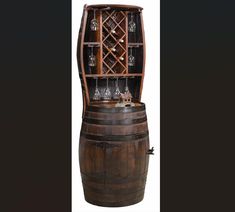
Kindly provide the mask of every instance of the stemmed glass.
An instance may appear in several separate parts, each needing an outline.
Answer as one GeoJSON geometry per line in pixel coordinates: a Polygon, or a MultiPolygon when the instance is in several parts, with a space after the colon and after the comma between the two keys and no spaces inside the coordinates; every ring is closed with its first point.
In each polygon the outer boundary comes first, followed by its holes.
{"type": "Polygon", "coordinates": [[[100,100],[101,99],[101,95],[99,90],[98,87],[98,78],[96,78],[96,84],[95,91],[93,96],[93,100],[100,100]]]}
{"type": "Polygon", "coordinates": [[[110,100],[111,98],[111,92],[108,86],[108,79],[107,77],[106,86],[106,87],[103,97],[104,100],[110,100]]]}
{"type": "Polygon", "coordinates": [[[131,32],[135,32],[136,30],[136,23],[134,21],[134,16],[132,12],[131,14],[131,19],[129,23],[128,24],[128,31],[131,32]]]}
{"type": "Polygon", "coordinates": [[[92,67],[96,66],[96,58],[94,54],[93,53],[93,45],[91,48],[91,54],[89,55],[89,59],[88,64],[91,68],[92,67]]]}
{"type": "Polygon", "coordinates": [[[134,66],[135,64],[135,58],[132,54],[132,48],[130,48],[130,55],[128,57],[128,66],[134,66]]]}
{"type": "Polygon", "coordinates": [[[118,77],[116,80],[115,91],[113,95],[113,99],[119,99],[120,95],[120,92],[118,82],[118,77]]]}
{"type": "Polygon", "coordinates": [[[94,16],[90,23],[90,27],[91,31],[97,31],[98,29],[98,21],[96,19],[96,10],[94,10],[94,16]]]}
{"type": "Polygon", "coordinates": [[[131,92],[129,92],[128,83],[128,78],[126,78],[126,83],[124,91],[125,90],[124,94],[125,93],[126,94],[131,92]]]}

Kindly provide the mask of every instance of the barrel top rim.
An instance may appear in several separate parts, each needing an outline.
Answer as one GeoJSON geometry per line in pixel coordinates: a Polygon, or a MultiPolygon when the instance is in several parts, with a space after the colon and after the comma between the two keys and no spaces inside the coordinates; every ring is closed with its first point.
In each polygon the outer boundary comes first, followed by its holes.
{"type": "Polygon", "coordinates": [[[99,9],[107,7],[111,7],[111,9],[116,9],[114,8],[121,9],[126,9],[139,10],[143,10],[143,8],[135,5],[131,5],[119,4],[93,4],[89,5],[85,5],[84,8],[88,9],[87,10],[95,8],[99,9]]]}
{"type": "Polygon", "coordinates": [[[105,104],[101,104],[95,105],[90,104],[87,108],[88,111],[98,112],[117,113],[115,112],[120,113],[118,112],[125,113],[141,111],[145,110],[145,104],[140,102],[139,101],[139,105],[135,106],[125,107],[114,107],[106,106],[105,108],[105,104]]]}
{"type": "MultiPolygon", "coordinates": [[[[142,102],[136,102],[138,105],[133,106],[129,107],[116,107],[108,106],[112,104],[104,102],[102,103],[92,103],[88,106],[91,107],[104,108],[108,108],[106,109],[111,108],[109,109],[118,108],[133,108],[142,107],[146,105],[142,102]]],[[[115,103],[112,103],[113,106],[115,103]]]]}

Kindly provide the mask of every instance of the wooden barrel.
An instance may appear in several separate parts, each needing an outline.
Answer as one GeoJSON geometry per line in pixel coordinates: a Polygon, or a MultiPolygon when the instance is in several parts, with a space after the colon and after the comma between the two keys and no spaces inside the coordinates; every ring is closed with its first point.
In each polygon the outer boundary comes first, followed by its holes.
{"type": "Polygon", "coordinates": [[[133,107],[114,107],[110,104],[106,105],[92,105],[88,106],[84,116],[81,130],[79,150],[79,160],[85,198],[87,202],[100,206],[117,207],[131,205],[139,202],[143,199],[148,168],[149,154],[148,156],[149,142],[147,120],[144,103],[139,103],[133,107]]]}

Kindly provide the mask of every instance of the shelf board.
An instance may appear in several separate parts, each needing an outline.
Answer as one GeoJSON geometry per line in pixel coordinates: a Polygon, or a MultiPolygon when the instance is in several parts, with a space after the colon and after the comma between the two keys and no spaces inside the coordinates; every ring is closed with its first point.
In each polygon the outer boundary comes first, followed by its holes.
{"type": "Polygon", "coordinates": [[[129,41],[128,46],[129,47],[136,47],[143,46],[143,43],[130,43],[129,41]]]}
{"type": "MultiPolygon", "coordinates": [[[[91,100],[91,104],[93,105],[100,106],[98,105],[103,105],[103,104],[107,107],[111,107],[118,102],[120,101],[118,100],[113,100],[115,99],[108,100],[104,100],[100,99],[102,100],[91,100]]],[[[135,103],[140,103],[140,101],[138,99],[134,98],[132,98],[132,102],[135,103]]]]}
{"type": "Polygon", "coordinates": [[[100,42],[84,42],[83,44],[88,46],[89,47],[95,46],[98,47],[100,46],[100,42]]]}
{"type": "Polygon", "coordinates": [[[144,74],[140,73],[133,73],[129,74],[87,74],[86,77],[90,78],[94,78],[98,77],[102,78],[111,77],[134,77],[141,76],[144,74]]]}

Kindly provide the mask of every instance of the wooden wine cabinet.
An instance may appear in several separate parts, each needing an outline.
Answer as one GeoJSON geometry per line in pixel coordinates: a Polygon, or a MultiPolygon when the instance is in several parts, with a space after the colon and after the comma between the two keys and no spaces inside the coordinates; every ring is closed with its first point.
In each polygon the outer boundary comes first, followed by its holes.
{"type": "Polygon", "coordinates": [[[149,154],[153,154],[149,147],[149,141],[147,119],[144,103],[141,103],[141,96],[143,85],[145,65],[145,44],[143,20],[141,7],[126,5],[85,5],[79,34],[77,54],[79,73],[81,81],[83,96],[83,119],[80,138],[79,153],[80,168],[84,191],[85,198],[88,202],[96,205],[114,207],[124,206],[134,204],[139,202],[143,199],[148,168],[149,154]],[[108,87],[112,95],[115,91],[118,85],[122,94],[128,86],[134,106],[122,107],[118,106],[119,99],[112,97],[107,100],[103,97],[108,87]],[[100,95],[100,99],[93,99],[98,88],[100,95]]]}

